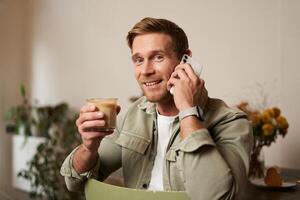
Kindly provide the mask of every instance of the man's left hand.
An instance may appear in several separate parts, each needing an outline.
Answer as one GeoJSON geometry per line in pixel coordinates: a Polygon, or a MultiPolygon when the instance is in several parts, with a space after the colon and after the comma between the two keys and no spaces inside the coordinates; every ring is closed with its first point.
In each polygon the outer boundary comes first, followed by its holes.
{"type": "Polygon", "coordinates": [[[185,63],[182,63],[177,66],[176,67],[170,78],[168,82],[168,89],[170,89],[173,85],[174,87],[174,101],[176,106],[179,111],[192,107],[196,106],[200,106],[203,110],[208,98],[208,96],[207,91],[205,87],[205,83],[203,79],[202,79],[195,73],[193,69],[190,65],[185,63]]]}

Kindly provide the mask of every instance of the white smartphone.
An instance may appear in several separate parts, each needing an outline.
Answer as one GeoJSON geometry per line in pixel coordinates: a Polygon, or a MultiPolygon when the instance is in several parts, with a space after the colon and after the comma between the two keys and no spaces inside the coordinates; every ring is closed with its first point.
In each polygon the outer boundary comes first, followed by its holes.
{"type": "MultiPolygon", "coordinates": [[[[203,68],[203,66],[196,61],[191,57],[186,54],[184,54],[181,60],[181,62],[190,64],[191,66],[194,70],[197,75],[200,76],[203,68]]],[[[170,93],[173,94],[174,92],[174,86],[170,89],[170,93]]]]}

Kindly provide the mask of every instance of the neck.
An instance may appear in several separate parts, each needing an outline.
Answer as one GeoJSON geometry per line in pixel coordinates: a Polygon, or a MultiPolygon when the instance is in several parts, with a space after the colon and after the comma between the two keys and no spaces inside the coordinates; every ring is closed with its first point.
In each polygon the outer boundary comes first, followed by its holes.
{"type": "Polygon", "coordinates": [[[169,116],[176,116],[178,113],[179,112],[175,105],[173,98],[172,99],[172,100],[164,102],[160,102],[155,105],[157,105],[157,109],[160,115],[169,116]]]}

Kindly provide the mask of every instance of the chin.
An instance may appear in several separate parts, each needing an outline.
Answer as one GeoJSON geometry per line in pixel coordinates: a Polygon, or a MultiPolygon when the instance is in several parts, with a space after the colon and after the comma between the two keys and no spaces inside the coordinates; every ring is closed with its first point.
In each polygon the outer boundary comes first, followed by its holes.
{"type": "Polygon", "coordinates": [[[169,97],[172,96],[169,92],[170,91],[165,91],[164,93],[158,94],[150,94],[144,93],[145,97],[146,95],[147,100],[153,103],[157,103],[165,101],[171,98],[169,97]]]}
{"type": "Polygon", "coordinates": [[[156,103],[160,101],[160,100],[161,99],[157,98],[150,96],[150,97],[146,95],[145,95],[147,100],[153,103],[156,103]]]}

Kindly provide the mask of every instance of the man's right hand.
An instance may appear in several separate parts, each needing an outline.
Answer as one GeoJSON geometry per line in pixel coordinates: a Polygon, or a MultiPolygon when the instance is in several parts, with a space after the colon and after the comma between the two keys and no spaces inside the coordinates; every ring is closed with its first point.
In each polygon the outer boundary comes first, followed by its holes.
{"type": "Polygon", "coordinates": [[[88,103],[81,108],[79,117],[76,121],[76,123],[77,127],[82,139],[82,145],[84,148],[92,153],[96,153],[100,144],[101,140],[107,135],[111,134],[113,132],[103,132],[97,131],[97,128],[105,126],[104,113],[99,110],[98,109],[94,104],[88,103]]]}
{"type": "MultiPolygon", "coordinates": [[[[77,127],[82,139],[82,144],[75,153],[73,159],[73,166],[76,172],[80,174],[89,170],[94,166],[98,158],[98,150],[100,143],[105,136],[110,134],[113,132],[102,132],[96,129],[105,126],[104,113],[99,110],[94,104],[88,103],[82,107],[80,111],[80,114],[76,122],[77,127]]],[[[117,112],[118,114],[121,108],[117,105],[117,112]]]]}

